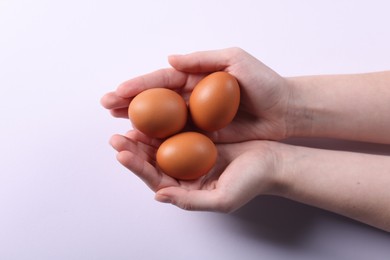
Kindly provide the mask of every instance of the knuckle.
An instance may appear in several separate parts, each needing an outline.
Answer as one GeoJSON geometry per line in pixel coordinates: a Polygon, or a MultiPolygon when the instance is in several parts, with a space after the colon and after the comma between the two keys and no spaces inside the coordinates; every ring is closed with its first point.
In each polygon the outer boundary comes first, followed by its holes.
{"type": "Polygon", "coordinates": [[[176,206],[184,210],[189,211],[194,211],[196,210],[194,206],[188,201],[182,201],[174,203],[176,206]]]}

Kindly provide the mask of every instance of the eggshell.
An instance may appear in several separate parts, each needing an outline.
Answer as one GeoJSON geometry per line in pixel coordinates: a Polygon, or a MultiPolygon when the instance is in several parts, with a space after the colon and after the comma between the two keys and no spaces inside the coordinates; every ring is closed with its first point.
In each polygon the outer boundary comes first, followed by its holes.
{"type": "Polygon", "coordinates": [[[183,98],[179,94],[172,90],[164,88],[152,88],[144,91],[134,97],[129,106],[128,111],[129,119],[131,120],[133,127],[139,130],[150,137],[161,138],[165,138],[178,132],[185,126],[188,112],[186,104],[183,98]]]}
{"type": "Polygon", "coordinates": [[[194,88],[190,96],[189,103],[190,114],[195,125],[201,129],[208,131],[216,131],[228,125],[232,121],[236,114],[240,103],[240,90],[239,85],[235,77],[226,72],[219,71],[211,74],[202,79],[194,88]]]}
{"type": "Polygon", "coordinates": [[[156,159],[158,165],[164,173],[174,178],[182,180],[191,180],[196,179],[209,172],[216,162],[217,156],[217,150],[213,142],[209,138],[202,134],[195,132],[182,132],[171,137],[164,141],[157,150],[156,159]]]}

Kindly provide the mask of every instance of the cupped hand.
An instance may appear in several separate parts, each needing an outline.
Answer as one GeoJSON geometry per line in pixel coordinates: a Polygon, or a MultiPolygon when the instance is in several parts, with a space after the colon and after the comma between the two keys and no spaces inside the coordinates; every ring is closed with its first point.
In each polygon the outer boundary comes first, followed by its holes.
{"type": "Polygon", "coordinates": [[[231,124],[221,130],[206,134],[215,142],[234,142],[259,139],[279,140],[287,137],[289,126],[287,120],[290,91],[286,80],[251,55],[239,48],[230,48],[221,50],[197,52],[185,55],[173,55],[168,58],[172,68],[162,69],[124,82],[113,92],[107,93],[101,100],[102,105],[110,110],[111,114],[116,117],[127,117],[127,108],[133,97],[146,89],[160,87],[169,88],[178,92],[187,100],[193,88],[204,76],[216,71],[225,71],[236,77],[240,85],[241,91],[240,106],[236,116],[231,124]]]}
{"type": "Polygon", "coordinates": [[[117,157],[118,161],[139,177],[155,192],[155,199],[160,202],[171,203],[183,209],[225,212],[231,212],[240,207],[259,194],[271,193],[275,183],[277,168],[277,156],[272,147],[273,142],[263,141],[253,141],[231,144],[217,144],[218,158],[216,164],[208,174],[196,180],[190,181],[181,181],[170,177],[162,172],[156,164],[155,154],[161,140],[149,138],[136,130],[132,130],[125,135],[114,135],[109,143],[118,151],[117,157]]]}

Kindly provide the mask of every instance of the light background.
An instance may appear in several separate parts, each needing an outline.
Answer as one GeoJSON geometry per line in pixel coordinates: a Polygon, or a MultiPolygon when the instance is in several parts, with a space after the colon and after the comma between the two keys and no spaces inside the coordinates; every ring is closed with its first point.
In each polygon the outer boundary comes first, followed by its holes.
{"type": "MultiPolygon", "coordinates": [[[[113,133],[123,133],[131,127],[127,120],[113,119],[99,104],[100,97],[123,81],[168,65],[166,58],[168,54],[240,46],[284,76],[333,73],[350,73],[390,69],[390,1],[227,1],[196,0],[190,1],[102,1],[0,0],[0,248],[0,259],[299,259],[390,259],[390,236],[386,233],[328,212],[278,198],[262,197],[256,199],[234,214],[228,215],[200,212],[186,212],[172,206],[155,202],[152,193],[142,182],[116,162],[114,150],[108,145],[108,140],[113,133]]],[[[291,140],[305,145],[385,154],[390,155],[390,146],[321,140],[291,140]]]]}

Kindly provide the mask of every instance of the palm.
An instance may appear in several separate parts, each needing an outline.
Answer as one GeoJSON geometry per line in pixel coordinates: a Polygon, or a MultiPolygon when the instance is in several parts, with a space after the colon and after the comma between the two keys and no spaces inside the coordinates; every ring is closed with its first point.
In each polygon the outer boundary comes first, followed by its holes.
{"type": "MultiPolygon", "coordinates": [[[[150,138],[135,130],[129,132],[124,136],[115,135],[111,140],[113,147],[119,152],[118,159],[123,165],[133,172],[145,182],[153,191],[158,192],[166,190],[175,190],[172,192],[180,192],[193,193],[191,196],[198,194],[205,195],[210,197],[223,194],[228,194],[233,197],[241,205],[246,202],[257,195],[252,190],[258,191],[258,187],[251,189],[247,186],[258,186],[266,184],[267,163],[270,160],[262,160],[258,157],[254,162],[254,156],[266,156],[266,145],[258,141],[233,144],[217,144],[218,154],[217,163],[208,174],[196,180],[190,181],[181,181],[170,177],[159,170],[156,164],[155,155],[160,142],[159,140],[150,138]],[[244,187],[249,192],[241,192],[244,187]],[[225,193],[226,187],[229,187],[229,191],[225,193]],[[257,175],[257,180],[252,177],[257,175]]],[[[183,204],[178,206],[188,209],[192,209],[189,205],[183,204]]]]}
{"type": "MultiPolygon", "coordinates": [[[[221,142],[225,143],[261,139],[266,139],[277,140],[282,139],[284,134],[283,130],[285,126],[282,117],[283,112],[279,103],[278,93],[273,93],[279,89],[275,86],[268,86],[255,89],[259,82],[254,83],[249,80],[244,80],[240,81],[241,85],[241,104],[236,116],[230,125],[219,131],[211,132],[205,132],[210,138],[217,142],[221,142]]],[[[193,89],[199,81],[207,75],[203,73],[184,73],[185,80],[183,85],[175,89],[188,102],[189,97],[193,89]]],[[[229,73],[233,75],[240,73],[233,70],[229,73]]]]}
{"type": "Polygon", "coordinates": [[[183,181],[175,179],[163,173],[158,167],[156,161],[156,154],[160,141],[146,136],[136,130],[130,131],[124,136],[115,135],[111,140],[112,146],[124,156],[118,158],[123,164],[145,181],[148,186],[154,191],[160,190],[160,189],[173,186],[176,187],[183,187],[189,189],[207,189],[213,186],[221,171],[223,163],[222,160],[218,160],[215,167],[212,170],[207,179],[205,177],[192,181],[183,181]]]}
{"type": "MultiPolygon", "coordinates": [[[[283,100],[279,97],[279,93],[275,93],[280,89],[276,86],[258,87],[259,82],[255,83],[245,79],[241,81],[241,103],[237,114],[232,122],[222,130],[209,133],[205,132],[210,138],[217,142],[221,142],[225,143],[261,139],[265,139],[278,140],[283,139],[285,128],[283,118],[283,100]]],[[[201,73],[197,74],[185,73],[185,84],[175,90],[182,95],[187,102],[193,89],[196,85],[206,74],[201,73]]],[[[240,73],[233,70],[229,72],[233,75],[240,73]]]]}

